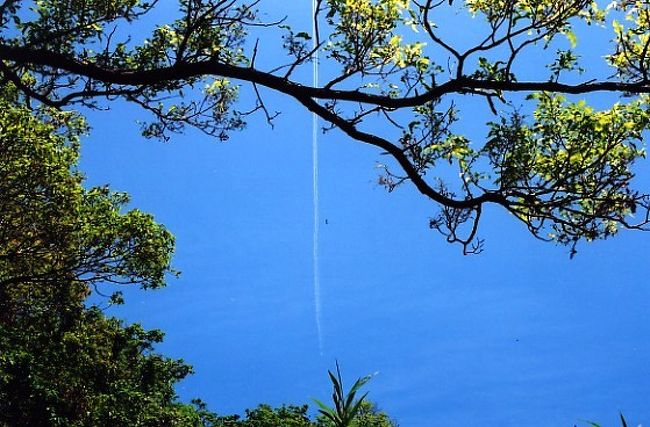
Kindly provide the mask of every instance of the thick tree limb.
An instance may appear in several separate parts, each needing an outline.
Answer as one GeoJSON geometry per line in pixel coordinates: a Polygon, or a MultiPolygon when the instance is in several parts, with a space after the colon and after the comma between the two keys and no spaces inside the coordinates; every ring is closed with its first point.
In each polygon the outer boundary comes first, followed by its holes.
{"type": "Polygon", "coordinates": [[[475,208],[486,202],[490,202],[500,204],[504,206],[508,204],[506,198],[500,194],[496,193],[486,193],[478,197],[462,200],[454,199],[450,198],[435,190],[425,181],[405,155],[397,146],[382,138],[359,130],[350,122],[341,117],[307,97],[297,97],[298,101],[311,111],[319,115],[320,117],[336,126],[353,139],[381,148],[394,157],[403,169],[420,193],[441,204],[456,209],[468,209],[475,208]]]}
{"type": "Polygon", "coordinates": [[[131,86],[154,86],[168,82],[185,80],[207,76],[219,76],[257,84],[286,94],[298,98],[306,97],[325,100],[349,101],[395,109],[418,106],[438,99],[448,94],[480,91],[521,92],[537,92],[542,91],[571,94],[582,94],[596,92],[650,93],[650,81],[633,82],[611,81],[588,82],[577,84],[567,84],[553,81],[537,82],[502,81],[481,80],[464,76],[458,77],[436,86],[424,93],[414,96],[399,98],[362,92],[358,90],[341,90],[326,88],[310,87],[257,69],[212,61],[188,62],[178,62],[171,66],[146,70],[111,69],[94,63],[83,62],[65,55],[49,51],[4,45],[0,45],[0,60],[53,68],[106,83],[131,86]]]}

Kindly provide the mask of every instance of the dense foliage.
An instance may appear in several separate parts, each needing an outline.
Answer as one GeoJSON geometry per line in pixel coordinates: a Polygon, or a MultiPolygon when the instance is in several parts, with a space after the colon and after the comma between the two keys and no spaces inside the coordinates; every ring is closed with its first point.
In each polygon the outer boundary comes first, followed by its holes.
{"type": "MultiPolygon", "coordinates": [[[[104,188],[83,189],[81,174],[76,170],[80,136],[86,130],[83,120],[77,115],[44,108],[29,110],[16,90],[7,84],[0,94],[0,293],[0,425],[63,426],[191,425],[192,417],[198,419],[193,409],[176,403],[173,385],[191,371],[187,364],[152,353],[153,345],[163,339],[160,331],[147,331],[137,325],[127,326],[117,319],[106,317],[99,308],[85,305],[92,288],[104,283],[137,284],[145,288],[163,286],[173,250],[173,236],[148,215],[136,210],[123,211],[129,198],[104,188]]],[[[120,302],[121,298],[116,292],[109,301],[120,302]]]]}
{"type": "Polygon", "coordinates": [[[399,427],[396,423],[389,418],[387,414],[379,410],[369,402],[363,402],[353,419],[344,424],[335,424],[330,419],[320,416],[313,419],[309,417],[307,405],[297,406],[293,405],[283,406],[276,408],[263,404],[253,409],[247,409],[243,417],[238,415],[220,416],[200,409],[199,404],[199,411],[204,426],[209,427],[327,427],[399,427]]]}
{"type": "Polygon", "coordinates": [[[15,84],[31,102],[62,109],[79,105],[98,107],[118,98],[137,104],[152,114],[153,120],[142,127],[145,136],[166,138],[190,125],[223,141],[257,111],[270,123],[277,115],[265,104],[265,88],[281,92],[319,116],[326,128],[340,130],[352,140],[377,146],[394,160],[382,163],[380,182],[391,191],[407,181],[441,208],[429,224],[468,252],[480,252],[479,223],[485,205],[496,205],[508,211],[537,238],[575,247],[579,242],[610,237],[621,228],[646,229],[650,202],[646,193],[634,188],[634,163],[645,154],[642,141],[648,126],[650,4],[646,1],[538,0],[314,0],[315,12],[311,31],[297,31],[286,25],[282,16],[295,12],[292,7],[259,0],[179,0],[175,2],[128,0],[67,1],[59,0],[5,0],[0,6],[0,77],[15,84]],[[303,70],[318,58],[323,83],[306,84],[303,70]],[[152,25],[143,18],[178,8],[177,19],[152,25]],[[609,28],[609,41],[580,44],[600,27],[609,28]],[[583,54],[594,59],[594,51],[601,62],[581,63],[583,54]]]}

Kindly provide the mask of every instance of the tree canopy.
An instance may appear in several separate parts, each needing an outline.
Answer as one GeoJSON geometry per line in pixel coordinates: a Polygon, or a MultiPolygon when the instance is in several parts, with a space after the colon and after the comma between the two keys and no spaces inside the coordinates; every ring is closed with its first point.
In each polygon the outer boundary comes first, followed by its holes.
{"type": "Polygon", "coordinates": [[[648,221],[648,196],[632,187],[632,164],[645,153],[641,145],[643,132],[648,128],[648,32],[650,5],[641,1],[615,1],[606,6],[595,1],[501,0],[434,1],[430,0],[315,0],[314,31],[295,31],[280,20],[267,22],[259,19],[266,5],[264,1],[210,0],[179,0],[179,19],[158,25],[144,41],[130,38],[129,28],[162,4],[158,1],[106,0],[89,2],[5,0],[0,7],[2,79],[13,83],[32,101],[58,108],[103,105],[103,101],[121,98],[138,104],[153,114],[154,120],[142,128],[145,136],[164,137],[189,125],[225,140],[231,130],[243,128],[248,115],[260,110],[270,122],[274,117],[264,103],[262,87],[284,93],[356,141],[377,146],[393,158],[379,181],[390,190],[408,181],[441,208],[429,224],[468,251],[479,251],[478,226],[484,205],[495,204],[514,214],[534,236],[574,247],[582,239],[590,240],[612,236],[620,227],[642,229],[648,221]],[[588,32],[591,25],[611,27],[611,42],[602,48],[609,75],[583,78],[576,32],[588,32]],[[462,116],[462,100],[468,97],[481,98],[492,113],[484,141],[471,140],[464,129],[472,120],[462,116]],[[270,46],[262,45],[260,34],[282,31],[281,44],[287,59],[270,66],[257,66],[257,57],[270,46]],[[327,81],[312,87],[293,77],[313,60],[318,50],[327,81]],[[620,99],[609,108],[599,109],[567,95],[584,95],[609,91],[620,99]],[[447,21],[470,20],[473,34],[461,43],[446,26],[447,21]],[[253,88],[255,103],[248,111],[236,103],[242,84],[253,88]],[[525,64],[532,53],[548,62],[529,79],[525,64]],[[448,20],[449,8],[461,15],[448,20]],[[390,126],[371,126],[379,120],[390,126]]]}
{"type": "Polygon", "coordinates": [[[130,30],[158,8],[171,7],[169,2],[130,0],[65,1],[61,0],[4,0],[0,6],[0,73],[4,82],[12,82],[33,103],[64,109],[80,106],[102,107],[119,98],[139,105],[152,114],[153,120],[142,128],[146,136],[164,138],[191,125],[224,141],[231,130],[242,129],[255,111],[271,122],[276,116],[264,101],[264,88],[283,93],[320,117],[327,128],[336,128],[355,141],[376,146],[391,157],[379,181],[391,190],[408,181],[440,208],[429,224],[468,252],[481,251],[478,228],[484,205],[496,205],[510,212],[536,237],[575,247],[579,241],[607,238],[621,228],[644,229],[648,221],[649,196],[633,186],[633,163],[645,154],[641,140],[650,123],[648,114],[650,5],[643,1],[614,1],[608,4],[589,0],[554,1],[544,0],[315,0],[314,30],[297,31],[285,24],[282,7],[258,0],[178,0],[178,20],[158,23],[144,40],[131,37],[130,30]],[[480,101],[488,114],[483,138],[475,136],[475,114],[463,115],[470,98],[480,101]],[[608,29],[610,41],[583,48],[577,38],[603,26],[608,29]],[[314,86],[305,82],[303,68],[310,67],[318,52],[324,83],[314,86]],[[581,54],[597,48],[603,65],[581,66],[581,54]],[[454,30],[467,24],[467,34],[454,30]],[[272,59],[263,58],[266,51],[273,51],[272,59]]]}
{"type": "Polygon", "coordinates": [[[285,405],[275,408],[266,404],[262,404],[253,409],[246,409],[243,417],[238,415],[222,416],[208,412],[199,404],[199,413],[202,418],[203,425],[213,427],[337,427],[341,425],[348,427],[399,427],[396,423],[389,418],[387,414],[380,410],[370,402],[364,401],[353,419],[345,424],[336,424],[324,417],[318,416],[315,420],[310,418],[308,412],[308,405],[297,406],[293,405],[285,405]]]}
{"type": "MultiPolygon", "coordinates": [[[[83,177],[76,167],[79,155],[79,138],[87,130],[84,122],[77,114],[57,111],[47,107],[28,109],[21,94],[9,83],[0,90],[0,293],[0,425],[66,426],[191,425],[198,422],[199,416],[193,407],[177,403],[173,385],[191,372],[191,368],[181,361],[157,355],[152,347],[163,339],[160,331],[147,331],[137,324],[128,326],[118,319],[107,317],[100,308],[86,302],[92,290],[110,283],[122,285],[137,284],[144,288],[164,286],[174,245],[172,235],[149,215],[136,210],[124,212],[128,198],[125,194],[112,192],[107,187],[84,189],[83,177]]],[[[117,291],[107,299],[111,303],[122,303],[121,295],[117,291]]]]}

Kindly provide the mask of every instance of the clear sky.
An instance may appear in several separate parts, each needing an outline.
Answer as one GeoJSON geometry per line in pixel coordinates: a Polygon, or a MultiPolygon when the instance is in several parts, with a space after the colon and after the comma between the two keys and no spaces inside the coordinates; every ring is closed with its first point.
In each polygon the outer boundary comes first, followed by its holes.
{"type": "MultiPolygon", "coordinates": [[[[312,188],[311,115],[279,94],[266,93],[269,108],[282,111],[273,130],[259,116],[250,120],[249,127],[222,144],[191,130],[167,143],[142,140],[135,121],[147,117],[133,107],[114,103],[112,111],[89,114],[93,134],[84,142],[82,166],[90,185],[106,184],[133,195],[133,206],[152,213],[178,237],[174,265],[184,273],[161,291],[127,292],[127,305],[108,312],[167,332],[159,351],[193,364],[197,373],[179,386],[181,398],[201,397],[218,414],[240,413],[260,403],[310,403],[313,396],[325,401],[330,394],[326,372],[338,358],[348,384],[364,374],[379,372],[368,385],[369,397],[404,426],[571,426],[585,419],[616,426],[619,410],[633,423],[650,423],[650,288],[648,284],[650,235],[625,231],[612,240],[581,246],[575,259],[570,260],[567,249],[535,240],[514,218],[496,209],[486,210],[481,235],[487,242],[482,255],[467,257],[427,227],[437,208],[407,185],[390,194],[377,184],[376,163],[384,159],[376,149],[360,145],[333,131],[320,138],[320,275],[322,299],[323,355],[319,351],[314,314],[312,267],[312,188]]],[[[309,29],[309,0],[301,0],[299,6],[288,8],[292,19],[309,29]]],[[[468,132],[483,133],[482,122],[468,132]]]]}

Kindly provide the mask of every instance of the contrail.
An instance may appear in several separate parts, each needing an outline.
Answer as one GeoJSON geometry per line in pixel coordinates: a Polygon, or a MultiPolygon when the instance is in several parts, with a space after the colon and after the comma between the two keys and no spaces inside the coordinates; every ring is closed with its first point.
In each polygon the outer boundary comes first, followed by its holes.
{"type": "MultiPolygon", "coordinates": [[[[319,233],[320,229],[319,200],[319,169],[318,146],[318,117],[316,113],[312,113],[312,163],[313,169],[312,173],[313,193],[313,282],[315,318],[318,340],[320,354],[323,355],[323,342],[321,322],[321,298],[319,268],[319,233]]],[[[312,0],[312,30],[313,50],[313,86],[316,87],[319,81],[319,70],[318,63],[319,59],[318,46],[316,14],[317,0],[312,0]]]]}

